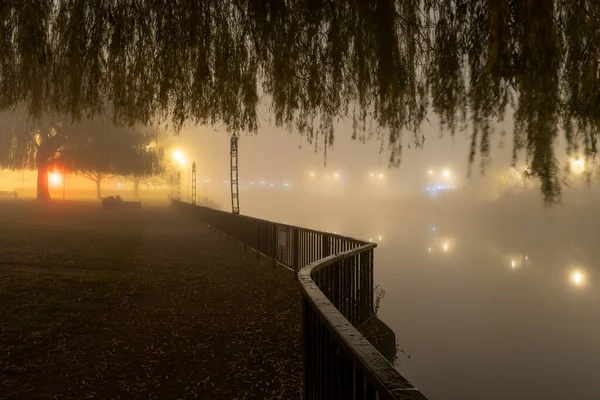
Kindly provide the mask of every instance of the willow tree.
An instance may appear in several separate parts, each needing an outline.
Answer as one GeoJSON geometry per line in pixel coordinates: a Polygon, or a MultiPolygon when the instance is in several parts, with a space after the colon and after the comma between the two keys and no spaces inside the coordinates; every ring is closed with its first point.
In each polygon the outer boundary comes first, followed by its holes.
{"type": "Polygon", "coordinates": [[[30,118],[23,108],[12,112],[5,112],[0,115],[0,168],[7,168],[13,170],[37,170],[37,199],[46,200],[50,199],[48,183],[48,174],[50,169],[58,163],[67,145],[72,138],[73,132],[66,127],[63,119],[58,117],[45,115],[39,118],[30,118]]]}
{"type": "Polygon", "coordinates": [[[159,134],[157,128],[142,126],[115,126],[103,120],[93,119],[70,125],[71,129],[76,133],[60,157],[61,164],[67,166],[70,170],[80,174],[95,183],[97,199],[102,197],[102,180],[120,175],[134,180],[135,194],[137,198],[137,188],[139,180],[159,174],[163,171],[163,149],[158,145],[157,141],[159,134]]]}
{"type": "Polygon", "coordinates": [[[150,126],[116,126],[110,121],[105,121],[99,118],[89,120],[85,119],[73,122],[69,116],[48,114],[44,114],[38,118],[29,116],[23,109],[0,113],[0,168],[37,170],[37,199],[42,200],[51,199],[48,184],[48,173],[54,167],[58,166],[72,172],[80,173],[96,182],[99,196],[102,175],[133,175],[141,177],[150,176],[162,172],[162,148],[157,146],[158,129],[150,126]]]}
{"type": "Polygon", "coordinates": [[[489,156],[494,121],[502,119],[510,108],[514,111],[513,147],[515,158],[523,153],[548,202],[560,197],[559,167],[554,153],[559,132],[564,136],[570,151],[581,150],[588,158],[596,155],[599,119],[600,2],[588,0],[217,0],[97,0],[6,0],[0,4],[0,105],[4,109],[24,101],[33,115],[51,111],[70,114],[75,119],[111,108],[117,121],[146,123],[155,118],[170,118],[177,128],[187,121],[198,123],[223,123],[233,132],[257,130],[257,107],[261,98],[268,102],[278,125],[290,125],[314,144],[320,139],[326,148],[334,143],[334,123],[343,116],[354,120],[354,138],[363,139],[373,136],[388,143],[391,165],[399,163],[403,144],[422,146],[425,139],[419,129],[431,111],[440,117],[441,128],[451,134],[466,128],[471,136],[471,164],[479,154],[484,165],[489,156]]]}

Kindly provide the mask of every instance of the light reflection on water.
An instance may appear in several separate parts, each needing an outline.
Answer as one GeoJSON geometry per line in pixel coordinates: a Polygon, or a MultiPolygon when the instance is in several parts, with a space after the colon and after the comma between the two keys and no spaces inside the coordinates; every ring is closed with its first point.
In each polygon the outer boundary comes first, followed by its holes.
{"type": "MultiPolygon", "coordinates": [[[[375,284],[386,290],[379,312],[379,317],[395,331],[400,349],[412,357],[401,356],[398,369],[431,399],[528,399],[600,399],[600,382],[597,378],[600,361],[600,294],[597,287],[600,255],[597,236],[600,217],[596,210],[600,198],[592,202],[578,201],[574,206],[557,208],[550,213],[543,209],[537,196],[513,198],[486,204],[475,204],[457,194],[457,200],[439,198],[428,203],[421,199],[360,207],[350,202],[332,202],[330,206],[319,200],[298,207],[292,223],[365,239],[378,244],[375,254],[375,284]]],[[[265,207],[264,216],[268,218],[275,209],[265,207]]],[[[295,208],[284,209],[286,216],[295,208]]]]}
{"type": "Polygon", "coordinates": [[[600,334],[600,314],[597,307],[598,293],[591,290],[594,282],[590,272],[594,263],[581,261],[594,259],[587,251],[573,251],[573,246],[556,243],[546,243],[534,248],[484,239],[474,240],[478,233],[464,236],[459,232],[439,229],[436,233],[396,241],[392,232],[383,232],[389,240],[380,244],[376,253],[376,280],[388,293],[381,305],[380,316],[396,333],[400,347],[412,355],[411,359],[400,357],[399,370],[432,399],[527,399],[600,398],[600,383],[591,378],[599,368],[600,346],[597,339],[600,334]],[[497,389],[499,382],[513,381],[512,390],[497,389]],[[576,395],[568,394],[573,385],[577,386],[576,395]]]}

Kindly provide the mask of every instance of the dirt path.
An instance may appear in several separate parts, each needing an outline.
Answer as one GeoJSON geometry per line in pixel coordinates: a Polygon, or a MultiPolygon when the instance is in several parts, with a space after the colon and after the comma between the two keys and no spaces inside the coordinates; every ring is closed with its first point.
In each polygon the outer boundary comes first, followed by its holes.
{"type": "Polygon", "coordinates": [[[94,398],[179,398],[222,399],[248,398],[299,398],[301,383],[301,314],[298,285],[291,278],[291,272],[269,263],[173,209],[154,207],[110,213],[91,207],[80,206],[72,213],[66,207],[57,211],[21,210],[23,217],[0,218],[0,232],[14,231],[2,245],[5,250],[0,256],[0,313],[11,313],[15,316],[0,324],[0,348],[13,349],[10,354],[0,352],[0,398],[52,398],[71,399],[94,398]],[[82,222],[81,217],[98,221],[91,224],[82,222]]]}

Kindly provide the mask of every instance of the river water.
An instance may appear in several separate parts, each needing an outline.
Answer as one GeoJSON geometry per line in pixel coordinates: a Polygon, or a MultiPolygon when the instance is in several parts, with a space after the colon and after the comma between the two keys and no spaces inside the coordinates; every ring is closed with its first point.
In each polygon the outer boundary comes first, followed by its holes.
{"type": "Polygon", "coordinates": [[[489,205],[490,213],[460,209],[453,213],[443,209],[418,214],[384,233],[376,257],[376,281],[386,292],[379,315],[396,333],[399,345],[411,358],[401,354],[398,369],[432,399],[600,399],[600,393],[600,294],[598,290],[600,241],[600,222],[590,207],[553,212],[553,216],[544,213],[537,203],[517,209],[516,205],[500,211],[489,205]]]}
{"type": "Polygon", "coordinates": [[[396,333],[400,352],[397,369],[431,399],[600,399],[600,290],[600,216],[597,212],[600,198],[587,191],[568,196],[564,205],[545,210],[537,192],[516,194],[485,202],[472,199],[467,192],[458,192],[433,198],[425,197],[384,201],[281,198],[252,202],[251,197],[246,201],[246,213],[280,221],[372,240],[379,244],[375,254],[376,284],[385,291],[378,314],[396,333]],[[286,206],[272,207],[273,201],[286,206]]]}

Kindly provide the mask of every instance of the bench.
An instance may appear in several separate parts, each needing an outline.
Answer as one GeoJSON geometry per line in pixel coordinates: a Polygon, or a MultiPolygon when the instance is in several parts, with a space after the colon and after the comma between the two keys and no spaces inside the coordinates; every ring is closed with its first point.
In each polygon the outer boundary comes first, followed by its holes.
{"type": "Polygon", "coordinates": [[[125,201],[119,196],[110,196],[101,198],[102,206],[111,208],[120,207],[141,208],[141,201],[125,201]]]}
{"type": "Polygon", "coordinates": [[[0,197],[9,197],[18,198],[18,193],[15,189],[15,191],[0,191],[0,197]]]}

